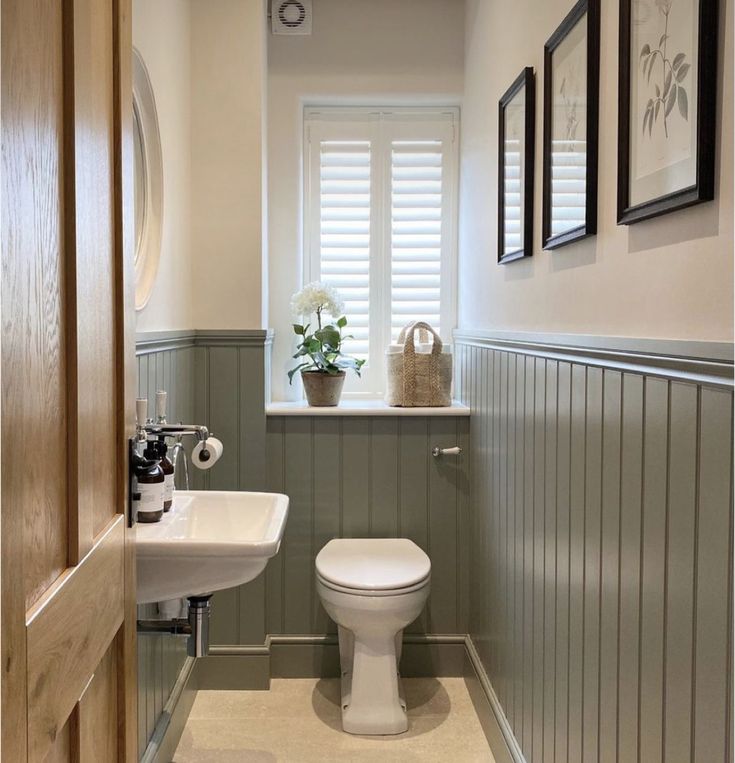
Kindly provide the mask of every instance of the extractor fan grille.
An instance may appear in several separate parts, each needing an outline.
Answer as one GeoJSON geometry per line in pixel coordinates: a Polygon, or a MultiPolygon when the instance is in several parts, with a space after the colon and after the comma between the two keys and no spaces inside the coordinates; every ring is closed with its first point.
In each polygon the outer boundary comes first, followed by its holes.
{"type": "Polygon", "coordinates": [[[310,35],[312,30],[312,0],[273,0],[271,12],[272,20],[272,34],[289,35],[310,35]]]}

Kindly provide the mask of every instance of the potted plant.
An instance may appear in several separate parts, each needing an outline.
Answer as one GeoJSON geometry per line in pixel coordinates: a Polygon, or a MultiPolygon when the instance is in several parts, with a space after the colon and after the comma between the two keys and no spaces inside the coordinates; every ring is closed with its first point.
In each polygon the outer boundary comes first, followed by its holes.
{"type": "Polygon", "coordinates": [[[294,359],[300,361],[297,366],[287,373],[291,384],[296,373],[300,372],[309,406],[317,407],[338,405],[347,370],[353,370],[358,376],[365,359],[357,359],[342,353],[342,343],[352,336],[342,334],[348,322],[344,314],[344,305],[339,295],[334,289],[319,282],[314,282],[307,285],[292,297],[291,310],[295,317],[307,318],[316,314],[316,329],[310,333],[311,323],[293,323],[294,332],[300,339],[294,359]],[[324,319],[327,314],[336,321],[325,323],[324,319]]]}

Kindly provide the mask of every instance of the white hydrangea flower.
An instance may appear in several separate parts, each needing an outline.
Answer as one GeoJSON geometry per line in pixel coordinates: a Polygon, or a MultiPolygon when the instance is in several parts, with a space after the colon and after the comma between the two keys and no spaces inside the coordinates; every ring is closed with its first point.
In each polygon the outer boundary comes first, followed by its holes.
{"type": "Polygon", "coordinates": [[[310,315],[320,309],[335,318],[342,317],[346,308],[339,294],[334,288],[318,282],[312,282],[303,287],[300,291],[293,295],[290,306],[294,317],[299,318],[310,315]]]}

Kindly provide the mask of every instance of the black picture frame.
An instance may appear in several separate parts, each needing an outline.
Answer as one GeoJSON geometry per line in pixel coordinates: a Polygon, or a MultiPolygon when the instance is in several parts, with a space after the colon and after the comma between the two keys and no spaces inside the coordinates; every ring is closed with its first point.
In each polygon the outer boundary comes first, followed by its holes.
{"type": "Polygon", "coordinates": [[[536,97],[535,88],[535,71],[533,67],[525,67],[499,100],[498,167],[498,264],[506,264],[533,254],[535,132],[536,97]],[[523,240],[521,248],[504,254],[505,248],[506,176],[505,154],[506,122],[505,116],[507,107],[519,92],[525,88],[524,140],[523,175],[521,182],[523,198],[523,215],[521,221],[523,240]]]}
{"type": "Polygon", "coordinates": [[[552,250],[596,234],[598,210],[598,161],[600,34],[600,0],[579,0],[544,45],[544,107],[542,225],[542,245],[545,250],[552,250]],[[553,235],[552,230],[552,168],[553,90],[553,54],[576,26],[586,15],[586,83],[587,87],[586,110],[586,135],[585,210],[583,223],[575,228],[553,235]]]}
{"type": "Polygon", "coordinates": [[[619,125],[617,217],[618,224],[629,225],[714,199],[715,193],[716,120],[717,108],[717,58],[719,45],[718,22],[718,0],[699,0],[698,14],[697,91],[696,164],[696,180],[694,184],[636,204],[630,202],[631,164],[631,46],[632,0],[620,0],[619,65],[619,125]]]}

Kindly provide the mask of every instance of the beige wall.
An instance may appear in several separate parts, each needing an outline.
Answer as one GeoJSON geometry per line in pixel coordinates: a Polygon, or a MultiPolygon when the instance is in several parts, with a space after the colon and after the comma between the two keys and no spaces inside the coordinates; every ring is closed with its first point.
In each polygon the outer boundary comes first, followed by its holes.
{"type": "Polygon", "coordinates": [[[266,52],[265,42],[266,26],[265,0],[192,0],[192,187],[193,305],[196,328],[242,329],[264,327],[263,276],[263,159],[266,52]]]}
{"type": "Polygon", "coordinates": [[[598,236],[549,253],[541,250],[541,152],[543,44],[572,5],[571,0],[468,0],[466,11],[466,63],[463,113],[460,218],[459,322],[461,327],[541,332],[582,333],[616,336],[731,341],[733,333],[733,0],[721,0],[721,44],[720,59],[717,200],[630,227],[616,226],[618,2],[602,0],[599,208],[598,236]],[[497,100],[525,65],[537,68],[537,123],[534,258],[502,266],[497,265],[497,100]]]}
{"type": "Polygon", "coordinates": [[[265,0],[133,0],[134,41],[149,69],[159,115],[164,169],[164,204],[161,264],[149,304],[138,314],[137,331],[207,328],[239,329],[264,327],[263,202],[266,35],[265,0]]]}
{"type": "Polygon", "coordinates": [[[193,327],[193,312],[189,296],[191,288],[191,246],[189,221],[191,214],[190,50],[190,0],[133,0],[133,41],[147,66],[156,100],[162,147],[163,175],[163,205],[162,248],[158,273],[148,305],[137,314],[137,330],[142,331],[188,329],[193,327]]]}
{"type": "Polygon", "coordinates": [[[463,87],[464,3],[458,0],[313,0],[313,36],[268,36],[268,111],[269,325],[276,329],[273,363],[273,399],[289,399],[299,394],[289,386],[285,374],[291,363],[291,319],[288,309],[291,294],[302,285],[302,106],[336,104],[377,105],[433,103],[459,104],[463,87]]]}

